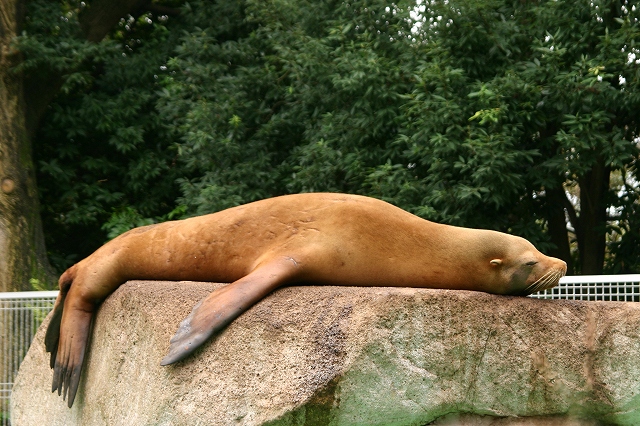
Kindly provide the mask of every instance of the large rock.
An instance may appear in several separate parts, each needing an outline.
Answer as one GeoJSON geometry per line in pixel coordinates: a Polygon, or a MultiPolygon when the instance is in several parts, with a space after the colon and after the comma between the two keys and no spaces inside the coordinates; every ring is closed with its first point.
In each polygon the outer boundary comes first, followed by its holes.
{"type": "Polygon", "coordinates": [[[13,390],[12,426],[41,425],[424,425],[428,424],[527,425],[640,424],[640,303],[548,301],[471,292],[400,288],[292,287],[281,289],[252,308],[187,360],[166,368],[158,365],[178,324],[196,302],[220,284],[134,281],[126,284],[105,301],[97,316],[78,397],[72,410],[50,389],[51,373],[43,346],[44,324],[22,365],[13,390]]]}

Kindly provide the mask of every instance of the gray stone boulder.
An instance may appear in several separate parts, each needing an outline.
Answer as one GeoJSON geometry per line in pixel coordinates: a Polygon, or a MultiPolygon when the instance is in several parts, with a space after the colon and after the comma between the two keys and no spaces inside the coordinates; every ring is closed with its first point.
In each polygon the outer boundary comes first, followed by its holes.
{"type": "Polygon", "coordinates": [[[178,325],[195,303],[221,284],[135,281],[125,284],[103,303],[96,318],[92,341],[75,404],[70,410],[58,395],[50,393],[52,375],[43,342],[45,324],[41,327],[16,379],[12,399],[12,425],[386,425],[531,425],[640,424],[640,303],[548,301],[527,298],[496,296],[477,292],[421,289],[299,286],[280,289],[241,316],[188,359],[166,368],[159,364],[178,325]]]}

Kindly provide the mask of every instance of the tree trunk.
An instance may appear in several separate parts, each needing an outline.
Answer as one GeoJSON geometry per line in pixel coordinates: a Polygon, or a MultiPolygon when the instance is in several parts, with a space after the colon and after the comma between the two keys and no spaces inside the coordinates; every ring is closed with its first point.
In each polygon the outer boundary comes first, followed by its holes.
{"type": "Polygon", "coordinates": [[[26,127],[22,77],[12,72],[11,68],[21,59],[19,53],[12,48],[11,43],[19,31],[19,26],[22,19],[22,2],[18,0],[0,0],[0,191],[0,291],[30,290],[30,282],[34,280],[51,285],[54,280],[53,272],[47,260],[40,216],[35,175],[31,152],[31,146],[26,127]]]}
{"type": "Polygon", "coordinates": [[[580,272],[585,275],[596,274],[601,274],[603,270],[606,245],[607,207],[606,198],[610,181],[610,168],[606,166],[603,158],[599,157],[596,163],[590,171],[578,179],[580,190],[580,231],[578,235],[578,242],[580,258],[580,272]]]}
{"type": "MultiPolygon", "coordinates": [[[[63,76],[48,72],[43,80],[37,77],[26,78],[11,71],[21,58],[20,54],[12,48],[11,43],[19,33],[23,17],[23,0],[0,0],[0,208],[0,291],[26,290],[34,280],[47,285],[54,284],[55,277],[46,255],[31,146],[31,139],[35,133],[40,119],[46,107],[56,95],[62,84],[63,76]]],[[[109,32],[122,16],[148,7],[150,0],[93,0],[80,17],[80,24],[88,40],[98,42],[109,32]]]]}
{"type": "Polygon", "coordinates": [[[547,204],[547,208],[548,230],[551,242],[557,247],[550,251],[549,255],[556,257],[563,260],[567,263],[567,273],[570,275],[574,273],[573,258],[572,260],[567,227],[567,218],[565,212],[565,208],[571,208],[570,204],[567,199],[564,189],[560,183],[559,188],[546,188],[547,204]]]}

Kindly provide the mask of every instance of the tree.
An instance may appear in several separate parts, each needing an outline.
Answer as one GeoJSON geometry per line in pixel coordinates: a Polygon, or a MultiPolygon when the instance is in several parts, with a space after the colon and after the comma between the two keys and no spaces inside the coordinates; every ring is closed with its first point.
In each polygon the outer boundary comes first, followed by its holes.
{"type": "MultiPolygon", "coordinates": [[[[165,65],[180,32],[169,30],[170,24],[175,27],[178,20],[163,14],[146,12],[135,18],[131,16],[121,20],[109,34],[110,43],[103,42],[102,55],[93,57],[90,65],[75,71],[45,113],[35,141],[35,157],[39,166],[38,175],[47,245],[51,262],[60,272],[87,255],[107,240],[132,227],[167,219],[179,194],[175,182],[179,170],[175,165],[176,152],[166,126],[155,107],[161,89],[168,74],[165,65]]],[[[22,39],[23,46],[30,45],[31,40],[22,39]]],[[[34,53],[43,63],[49,60],[34,53]]],[[[40,44],[36,43],[34,50],[40,49],[40,44]]]]}
{"type": "Polygon", "coordinates": [[[637,11],[624,2],[507,2],[500,0],[403,1],[392,3],[375,0],[337,1],[247,0],[238,2],[189,2],[171,25],[158,23],[158,15],[137,13],[98,44],[87,42],[83,13],[78,13],[80,34],[52,41],[52,24],[32,31],[22,41],[25,75],[68,57],[57,50],[75,40],[86,46],[84,60],[53,66],[65,76],[62,92],[47,110],[35,143],[48,241],[57,268],[69,264],[71,254],[81,257],[113,235],[135,225],[205,213],[270,196],[303,191],[340,191],[377,196],[428,219],[459,225],[497,229],[526,237],[547,253],[566,259],[576,273],[640,271],[638,221],[638,87],[637,11]]]}
{"type": "Polygon", "coordinates": [[[396,155],[389,145],[397,135],[402,96],[410,89],[414,49],[407,37],[411,30],[409,15],[413,2],[404,2],[391,8],[383,1],[354,2],[249,1],[236,3],[192,2],[197,14],[185,15],[195,29],[185,37],[169,67],[175,73],[160,104],[161,113],[175,125],[181,161],[191,177],[181,180],[183,196],[180,201],[191,214],[205,213],[260,198],[300,191],[334,191],[372,193],[368,175],[372,168],[396,155]]]}
{"type": "MultiPolygon", "coordinates": [[[[432,201],[456,206],[459,215],[477,215],[476,202],[468,203],[468,192],[478,199],[508,206],[509,211],[524,213],[524,220],[512,221],[512,229],[539,229],[545,232],[550,252],[568,261],[571,269],[584,274],[600,274],[604,267],[616,271],[637,270],[638,264],[616,257],[620,247],[639,246],[634,219],[622,213],[638,207],[638,191],[636,163],[639,157],[637,110],[638,106],[638,65],[631,59],[638,34],[638,11],[627,2],[605,1],[588,3],[556,1],[550,2],[453,1],[438,4],[431,11],[431,25],[425,37],[436,47],[432,52],[444,66],[435,70],[432,62],[424,65],[426,90],[414,90],[414,106],[423,115],[411,124],[430,134],[419,149],[444,160],[439,166],[438,173],[455,177],[432,201]],[[438,113],[436,91],[453,89],[442,81],[453,73],[471,87],[445,96],[443,102],[456,105],[462,113],[458,119],[434,128],[438,113]],[[615,188],[610,181],[613,171],[623,177],[615,188]],[[481,158],[493,154],[498,154],[490,161],[481,158]],[[451,144],[453,140],[465,140],[464,144],[451,144]],[[510,162],[512,170],[501,169],[510,162]],[[497,194],[506,198],[492,201],[497,194]],[[609,244],[609,258],[604,257],[609,244]]],[[[442,182],[431,182],[426,178],[426,193],[442,186],[442,182]]],[[[503,207],[500,217],[509,217],[503,207]]]]}
{"type": "Polygon", "coordinates": [[[48,281],[51,275],[51,271],[46,260],[33,163],[31,159],[30,135],[27,129],[27,109],[22,78],[11,71],[20,61],[20,53],[12,43],[20,30],[20,25],[23,17],[22,2],[13,0],[3,0],[0,4],[1,20],[0,25],[0,78],[3,82],[0,86],[0,173],[1,184],[0,203],[0,291],[5,291],[28,288],[30,279],[48,281]]]}
{"type": "Polygon", "coordinates": [[[372,0],[341,2],[247,1],[234,5],[231,14],[224,4],[198,4],[192,31],[184,39],[169,67],[175,72],[160,108],[175,123],[181,159],[192,177],[182,179],[183,203],[191,214],[212,211],[254,199],[289,192],[326,190],[364,193],[384,198],[424,217],[458,225],[493,228],[525,236],[547,252],[567,260],[573,272],[637,271],[637,225],[629,213],[638,207],[638,187],[635,163],[638,159],[638,68],[635,62],[638,11],[623,2],[507,2],[500,0],[474,0],[388,3],[372,0]],[[612,172],[620,177],[612,187],[612,172]]]}
{"type": "Polygon", "coordinates": [[[92,56],[99,55],[102,49],[99,43],[120,19],[130,13],[135,13],[150,2],[140,0],[92,1],[85,8],[83,2],[65,2],[53,3],[41,1],[25,2],[17,0],[3,0],[0,4],[2,15],[0,31],[0,77],[3,83],[0,94],[0,109],[2,116],[0,123],[0,149],[2,153],[0,207],[0,291],[28,289],[31,282],[52,283],[53,273],[45,253],[31,145],[40,120],[47,106],[72,75],[82,66],[86,66],[92,56]],[[33,65],[39,58],[29,56],[21,44],[16,44],[16,39],[30,19],[31,26],[38,25],[41,19],[49,23],[52,17],[62,21],[48,35],[48,43],[43,43],[41,53],[46,53],[52,67],[42,68],[33,65]],[[25,14],[26,5],[30,8],[29,14],[25,14]],[[71,26],[63,25],[71,21],[71,26]]]}

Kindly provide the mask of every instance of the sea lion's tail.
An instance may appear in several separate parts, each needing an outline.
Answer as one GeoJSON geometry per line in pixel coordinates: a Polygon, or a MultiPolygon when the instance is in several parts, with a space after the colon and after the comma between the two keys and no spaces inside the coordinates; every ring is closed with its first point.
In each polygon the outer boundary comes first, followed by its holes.
{"type": "Polygon", "coordinates": [[[62,274],[59,280],[60,292],[54,306],[53,313],[45,337],[45,346],[47,351],[51,353],[50,365],[54,370],[52,385],[52,392],[58,391],[58,395],[62,395],[67,401],[69,408],[73,405],[78,386],[88,339],[94,307],[84,302],[79,297],[67,298],[68,293],[73,291],[73,286],[77,271],[76,264],[62,274]]]}

